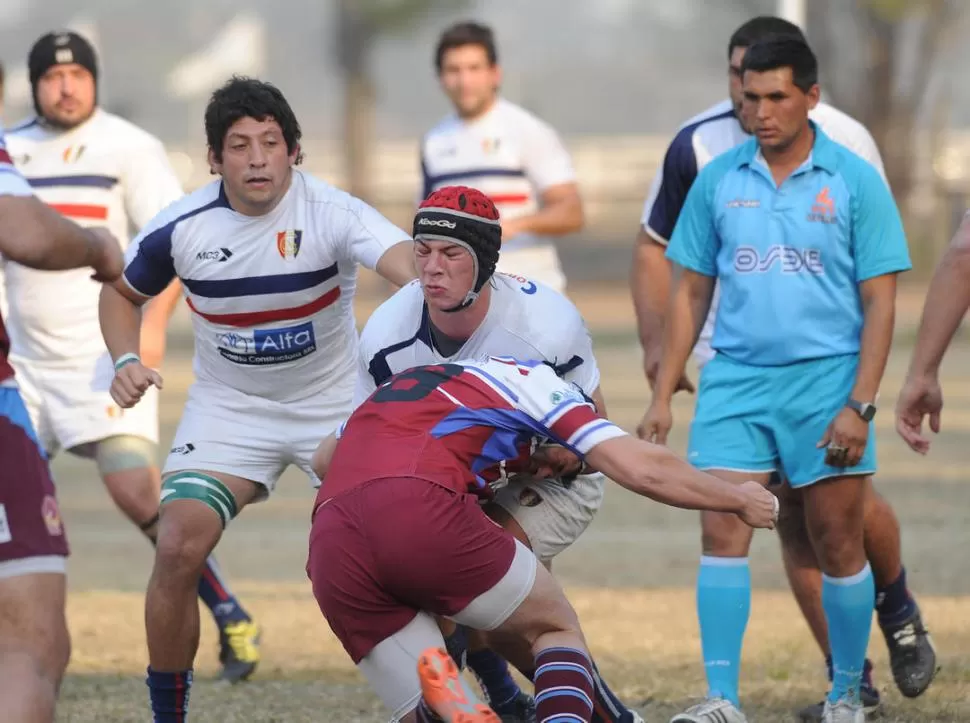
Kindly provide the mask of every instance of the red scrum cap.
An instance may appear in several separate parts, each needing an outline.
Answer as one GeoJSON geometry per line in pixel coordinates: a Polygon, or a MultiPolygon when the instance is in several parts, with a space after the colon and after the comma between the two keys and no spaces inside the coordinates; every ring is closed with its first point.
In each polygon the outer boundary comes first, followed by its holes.
{"type": "Polygon", "coordinates": [[[451,242],[465,247],[474,258],[476,273],[475,283],[462,303],[447,311],[458,311],[473,303],[481,290],[493,275],[498,260],[501,243],[501,228],[498,211],[491,199],[479,190],[462,186],[448,186],[435,191],[422,202],[414,219],[413,234],[414,240],[435,240],[451,242]]]}

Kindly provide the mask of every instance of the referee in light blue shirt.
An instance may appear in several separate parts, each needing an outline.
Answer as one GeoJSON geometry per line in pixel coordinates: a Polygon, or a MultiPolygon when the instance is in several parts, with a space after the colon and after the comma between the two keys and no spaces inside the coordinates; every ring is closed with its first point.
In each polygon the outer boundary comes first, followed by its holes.
{"type": "MultiPolygon", "coordinates": [[[[744,114],[753,119],[756,137],[713,160],[700,174],[689,192],[666,255],[681,267],[672,295],[655,395],[644,422],[646,436],[663,443],[672,423],[669,403],[705,318],[716,279],[721,291],[712,345],[717,353],[702,376],[688,450],[690,462],[730,481],[758,480],[765,484],[777,469],[803,497],[806,520],[823,574],[823,595],[835,675],[822,720],[826,723],[864,722],[858,691],[870,632],[874,584],[863,546],[863,480],[877,470],[871,427],[874,405],[892,340],[897,273],[912,268],[900,217],[887,186],[873,166],[827,137],[807,116],[819,99],[816,58],[802,39],[776,37],[751,46],[742,63],[744,114]]],[[[709,689],[707,701],[672,719],[680,723],[744,723],[737,692],[741,645],[749,607],[751,582],[746,562],[751,536],[742,534],[735,549],[705,549],[698,581],[698,610],[709,689]]],[[[739,527],[743,523],[727,514],[714,524],[739,527]]]]}

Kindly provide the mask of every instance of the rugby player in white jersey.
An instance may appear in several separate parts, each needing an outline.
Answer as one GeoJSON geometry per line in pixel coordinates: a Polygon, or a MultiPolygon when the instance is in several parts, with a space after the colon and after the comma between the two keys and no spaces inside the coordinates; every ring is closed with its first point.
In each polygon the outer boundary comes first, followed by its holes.
{"type": "MultiPolygon", "coordinates": [[[[424,364],[494,355],[548,361],[564,379],[580,387],[605,415],[605,404],[599,387],[600,375],[588,330],[578,310],[564,295],[523,276],[495,272],[504,233],[495,205],[482,192],[462,185],[435,190],[421,205],[413,225],[415,267],[420,278],[402,288],[373,312],[361,335],[355,408],[393,374],[424,364]]],[[[553,558],[572,544],[589,525],[602,502],[606,479],[596,472],[567,480],[517,476],[497,492],[488,514],[535,552],[536,557],[549,567],[553,558]]],[[[482,639],[472,640],[466,662],[479,679],[493,709],[508,723],[534,720],[534,702],[513,682],[506,661],[483,645],[482,639]]],[[[594,721],[601,723],[629,723],[640,718],[626,708],[597,676],[594,721]]],[[[458,661],[461,657],[463,630],[454,630],[449,641],[458,661]]],[[[532,656],[526,655],[521,665],[527,675],[532,656]]]]}
{"type": "MultiPolygon", "coordinates": [[[[67,541],[48,464],[18,390],[15,372],[7,360],[10,344],[0,314],[0,458],[4,468],[0,478],[0,707],[5,723],[51,723],[62,677],[70,657],[70,638],[65,617],[67,541]]],[[[88,230],[70,222],[33,197],[31,188],[13,166],[0,128],[0,251],[6,258],[33,268],[53,271],[91,266],[98,282],[117,280],[124,265],[118,242],[104,229],[88,230]]]]}
{"type": "MultiPolygon", "coordinates": [[[[728,44],[730,98],[685,122],[670,145],[646,201],[637,238],[631,284],[643,352],[645,374],[652,388],[657,373],[672,270],[664,252],[689,190],[700,169],[717,156],[750,138],[741,117],[741,65],[747,48],[769,35],[791,35],[805,41],[798,27],[780,18],[765,16],[752,19],[736,30],[728,44]]],[[[927,688],[935,675],[936,657],[913,596],[909,593],[901,560],[899,524],[890,505],[866,482],[866,548],[876,580],[877,594],[874,602],[889,650],[893,675],[900,692],[909,697],[918,696],[927,688]]],[[[821,602],[822,579],[815,554],[805,528],[803,511],[799,497],[786,494],[787,487],[776,483],[771,486],[785,500],[778,528],[788,580],[818,644],[826,656],[829,679],[832,675],[826,623],[821,602]]],[[[849,148],[883,173],[882,161],[873,138],[863,125],[830,105],[819,102],[809,116],[832,139],[849,148]]],[[[733,542],[717,527],[717,516],[701,515],[705,542],[702,564],[713,564],[733,542]]],[[[718,297],[716,286],[711,309],[694,351],[694,359],[701,368],[715,355],[710,345],[718,297]]],[[[701,723],[719,723],[726,712],[716,709],[720,701],[706,701],[674,720],[701,723]]],[[[867,659],[861,694],[866,711],[873,711],[881,704],[878,690],[872,681],[872,664],[867,659]]],[[[822,721],[823,703],[817,703],[798,712],[801,721],[822,721]]],[[[685,372],[677,387],[693,393],[695,388],[685,372]]]]}
{"type": "Polygon", "coordinates": [[[581,230],[584,222],[583,208],[570,156],[553,128],[530,112],[498,96],[502,77],[492,30],[475,22],[461,22],[442,32],[436,48],[435,65],[440,83],[455,110],[427,133],[421,142],[422,200],[439,187],[458,184],[474,187],[486,193],[497,204],[502,218],[503,252],[498,270],[526,276],[561,292],[567,286],[553,239],[581,230]]]}
{"type": "MultiPolygon", "coordinates": [[[[7,300],[13,309],[8,326],[14,350],[10,359],[17,371],[21,392],[42,445],[51,457],[61,450],[94,460],[110,496],[121,511],[153,542],[156,534],[161,479],[156,457],[159,432],[157,389],[149,389],[138,407],[122,411],[108,394],[114,371],[98,327],[98,298],[101,287],[82,268],[52,274],[9,262],[4,266],[7,300]]],[[[182,189],[160,141],[143,130],[97,106],[98,63],[95,50],[87,40],[73,32],[46,33],[33,46],[27,58],[36,116],[7,133],[10,153],[38,197],[60,213],[84,226],[104,226],[127,247],[129,231],[143,227],[161,210],[182,196],[182,189]]],[[[214,560],[209,559],[200,578],[199,595],[213,615],[220,634],[220,658],[223,677],[234,682],[249,676],[258,664],[258,628],[234,596],[214,560]]],[[[147,367],[161,366],[168,320],[180,295],[177,281],[145,308],[139,348],[147,367]]]]}
{"type": "Polygon", "coordinates": [[[199,617],[193,594],[205,559],[217,543],[226,525],[248,504],[267,497],[285,468],[295,464],[311,477],[310,458],[317,444],[350,412],[358,339],[352,309],[358,262],[399,286],[414,278],[411,238],[361,201],[294,168],[300,159],[300,126],[280,90],[256,79],[234,78],[212,95],[205,118],[210,167],[222,177],[164,209],[128,248],[124,277],[101,294],[100,326],[116,368],[111,395],[124,410],[136,405],[150,386],[160,387],[163,379],[138,357],[140,307],[178,277],[192,313],[195,339],[194,381],[165,466],[156,556],[145,603],[150,664],[148,682],[156,722],[184,721],[199,633],[199,617]]]}

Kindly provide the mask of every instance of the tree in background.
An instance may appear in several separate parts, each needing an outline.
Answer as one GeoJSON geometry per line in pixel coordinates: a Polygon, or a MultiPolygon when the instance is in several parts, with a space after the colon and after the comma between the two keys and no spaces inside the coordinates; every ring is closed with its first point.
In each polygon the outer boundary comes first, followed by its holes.
{"type": "Polygon", "coordinates": [[[919,160],[930,160],[939,149],[941,137],[948,123],[940,118],[946,112],[952,75],[947,66],[949,43],[964,17],[967,5],[963,0],[858,0],[852,4],[844,0],[813,0],[807,3],[808,35],[820,58],[824,98],[864,123],[872,133],[882,154],[888,179],[913,236],[925,236],[926,229],[920,229],[913,195],[919,178],[919,160]],[[920,147],[920,129],[932,129],[930,148],[920,147]]]}
{"type": "Polygon", "coordinates": [[[375,96],[375,85],[372,74],[371,59],[376,45],[381,37],[411,29],[421,20],[437,13],[451,13],[467,5],[466,0],[338,0],[335,44],[337,60],[344,82],[343,135],[346,188],[350,193],[365,200],[373,201],[373,190],[370,185],[370,157],[373,149],[375,96]]]}

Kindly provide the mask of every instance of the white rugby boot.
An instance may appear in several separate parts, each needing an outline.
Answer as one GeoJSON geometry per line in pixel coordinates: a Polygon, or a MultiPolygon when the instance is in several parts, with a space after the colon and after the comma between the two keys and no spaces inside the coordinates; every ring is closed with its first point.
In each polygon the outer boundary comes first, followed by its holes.
{"type": "Polygon", "coordinates": [[[729,700],[722,698],[710,698],[689,708],[684,712],[673,717],[669,723],[748,723],[746,716],[729,700]]]}
{"type": "Polygon", "coordinates": [[[844,700],[840,700],[834,703],[826,700],[823,712],[822,723],[865,723],[866,719],[865,713],[861,704],[857,704],[844,700]]]}

